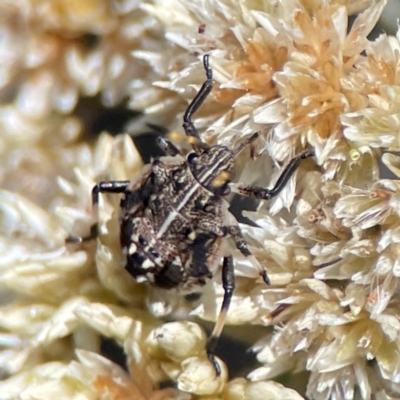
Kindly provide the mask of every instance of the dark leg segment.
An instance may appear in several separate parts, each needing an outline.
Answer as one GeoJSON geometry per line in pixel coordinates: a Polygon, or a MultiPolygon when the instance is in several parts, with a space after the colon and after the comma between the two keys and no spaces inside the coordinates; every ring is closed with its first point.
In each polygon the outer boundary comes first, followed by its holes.
{"type": "Polygon", "coordinates": [[[230,225],[232,226],[228,226],[224,227],[224,230],[226,230],[227,234],[231,235],[234,241],[237,248],[243,255],[247,257],[247,256],[251,255],[251,253],[248,248],[245,240],[239,227],[240,226],[234,225],[230,225]]]}
{"type": "Polygon", "coordinates": [[[203,62],[204,68],[206,72],[206,80],[203,84],[201,88],[186,110],[182,120],[184,120],[183,127],[187,136],[193,136],[200,140],[197,130],[194,125],[191,119],[193,115],[203,103],[206,98],[212,90],[213,83],[212,70],[209,66],[209,56],[207,53],[203,58],[203,62]]]}
{"type": "Polygon", "coordinates": [[[166,139],[162,137],[158,137],[157,141],[157,145],[167,154],[170,156],[175,156],[181,153],[180,152],[179,150],[173,143],[166,139]]]}
{"type": "Polygon", "coordinates": [[[67,243],[80,243],[88,241],[95,239],[98,235],[98,213],[99,193],[121,193],[125,192],[130,182],[131,181],[108,181],[106,182],[101,182],[95,186],[92,190],[92,212],[93,218],[96,222],[91,226],[90,233],[88,236],[83,237],[79,237],[69,236],[66,240],[67,243]]]}
{"type": "Polygon", "coordinates": [[[180,153],[180,152],[177,147],[170,142],[170,141],[164,137],[168,135],[169,131],[168,129],[162,126],[150,123],[145,124],[151,129],[150,133],[154,133],[158,135],[157,141],[157,145],[166,153],[171,156],[174,156],[180,153]]]}
{"type": "Polygon", "coordinates": [[[247,186],[239,184],[230,184],[232,191],[244,196],[246,196],[258,199],[267,200],[278,195],[280,192],[286,185],[293,174],[297,169],[300,165],[301,161],[314,155],[314,153],[310,150],[308,150],[292,159],[283,172],[272,189],[266,189],[261,187],[251,186],[247,186]]]}
{"type": "Polygon", "coordinates": [[[232,256],[224,258],[223,262],[222,273],[222,282],[224,291],[224,295],[222,304],[218,318],[212,333],[208,340],[207,345],[207,354],[209,359],[214,366],[217,376],[221,375],[221,370],[219,365],[215,358],[215,355],[214,355],[217,344],[225,323],[230,304],[235,286],[235,279],[232,256]]]}
{"type": "MultiPolygon", "coordinates": [[[[234,241],[237,248],[243,255],[247,257],[252,256],[251,252],[250,251],[247,246],[247,243],[243,236],[239,226],[235,225],[232,225],[224,227],[225,233],[231,235],[234,241]]],[[[266,271],[265,269],[260,270],[260,274],[267,285],[270,285],[270,281],[266,271]]]]}

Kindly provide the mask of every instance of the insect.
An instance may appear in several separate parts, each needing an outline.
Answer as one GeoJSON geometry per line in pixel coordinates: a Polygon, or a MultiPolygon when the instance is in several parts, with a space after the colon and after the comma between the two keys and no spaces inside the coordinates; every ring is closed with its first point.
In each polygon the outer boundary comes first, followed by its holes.
{"type": "MultiPolygon", "coordinates": [[[[284,187],[303,159],[313,156],[312,151],[306,151],[291,160],[272,189],[245,185],[231,182],[235,156],[259,137],[256,132],[233,150],[223,145],[209,145],[202,142],[191,118],[212,90],[213,83],[212,70],[209,65],[209,54],[202,59],[207,78],[201,88],[184,113],[183,128],[193,150],[185,158],[173,143],[161,136],[157,142],[167,155],[153,160],[143,168],[140,174],[134,180],[101,182],[92,189],[92,202],[94,213],[98,211],[99,193],[120,193],[120,239],[122,250],[126,258],[126,270],[139,282],[147,282],[157,287],[190,293],[203,286],[213,277],[222,260],[222,280],[224,292],[223,302],[215,326],[207,344],[207,354],[219,376],[220,368],[214,356],[214,351],[223,328],[235,286],[233,262],[227,238],[232,237],[236,247],[244,256],[252,258],[253,264],[257,266],[264,281],[269,284],[269,279],[266,271],[251,254],[236,219],[228,210],[230,204],[223,198],[232,192],[258,199],[267,200],[277,195],[284,187]]],[[[66,242],[82,242],[96,238],[98,234],[97,221],[91,228],[90,234],[85,237],[69,237],[66,242]]]]}

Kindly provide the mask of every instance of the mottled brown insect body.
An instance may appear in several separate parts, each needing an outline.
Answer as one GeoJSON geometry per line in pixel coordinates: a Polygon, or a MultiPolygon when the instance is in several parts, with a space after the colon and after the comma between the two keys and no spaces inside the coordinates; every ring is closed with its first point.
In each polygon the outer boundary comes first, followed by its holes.
{"type": "MultiPolygon", "coordinates": [[[[229,205],[224,198],[232,191],[242,195],[265,200],[277,195],[284,187],[302,160],[312,155],[311,151],[305,151],[290,162],[272,189],[236,184],[231,182],[235,156],[258,137],[257,132],[248,138],[234,150],[220,145],[209,146],[201,140],[191,118],[211,91],[213,82],[211,69],[208,63],[209,58],[206,54],[203,60],[207,78],[200,90],[185,112],[183,127],[194,151],[184,158],[177,147],[166,139],[160,137],[159,145],[166,152],[167,156],[156,159],[144,167],[140,175],[131,181],[119,181],[101,182],[92,189],[93,210],[97,210],[99,197],[99,193],[121,193],[120,211],[120,238],[122,250],[126,256],[126,270],[139,282],[147,282],[155,286],[167,289],[174,289],[187,293],[192,292],[204,285],[212,278],[222,260],[222,281],[225,294],[218,319],[207,345],[207,353],[219,375],[220,368],[213,355],[219,337],[222,331],[235,285],[235,281],[232,256],[227,238],[231,236],[237,249],[246,257],[252,257],[253,264],[257,266],[265,282],[270,284],[266,271],[251,254],[235,218],[228,210],[229,205]]],[[[81,242],[95,238],[99,232],[97,222],[88,237],[68,237],[67,242],[81,242]]],[[[165,131],[165,129],[150,125],[154,130],[165,131]]]]}
{"type": "Polygon", "coordinates": [[[121,228],[120,235],[122,248],[127,257],[126,269],[140,282],[147,282],[163,288],[176,288],[186,292],[192,292],[195,285],[202,286],[211,278],[221,259],[222,239],[226,235],[223,229],[225,214],[229,205],[222,197],[218,197],[199,182],[191,170],[195,169],[191,163],[201,164],[203,156],[195,157],[192,152],[186,159],[179,155],[172,157],[163,157],[152,162],[142,173],[140,177],[129,184],[121,199],[121,228]]]}

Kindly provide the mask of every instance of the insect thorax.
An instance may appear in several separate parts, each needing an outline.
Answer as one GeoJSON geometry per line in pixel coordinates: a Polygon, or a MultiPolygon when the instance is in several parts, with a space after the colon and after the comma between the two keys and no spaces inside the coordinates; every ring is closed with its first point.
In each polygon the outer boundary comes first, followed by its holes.
{"type": "Polygon", "coordinates": [[[211,192],[217,194],[221,193],[220,187],[228,183],[231,177],[234,164],[234,153],[225,146],[220,145],[217,145],[204,149],[204,152],[195,158],[193,153],[188,156],[190,170],[197,181],[205,188],[211,192]]]}

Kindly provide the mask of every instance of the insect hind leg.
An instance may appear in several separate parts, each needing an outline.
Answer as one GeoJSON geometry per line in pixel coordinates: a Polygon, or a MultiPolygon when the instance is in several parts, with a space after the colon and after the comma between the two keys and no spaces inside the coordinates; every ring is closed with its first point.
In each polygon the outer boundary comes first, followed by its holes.
{"type": "Polygon", "coordinates": [[[89,241],[95,239],[98,235],[98,213],[99,193],[121,193],[125,192],[130,182],[131,181],[106,181],[100,183],[93,187],[92,192],[92,217],[95,222],[90,229],[90,234],[86,236],[81,237],[77,236],[71,236],[67,237],[66,242],[69,243],[81,243],[89,241]]]}
{"type": "Polygon", "coordinates": [[[235,279],[232,256],[224,257],[222,271],[222,279],[224,294],[222,305],[218,316],[217,321],[207,343],[207,355],[210,361],[213,365],[215,369],[217,376],[221,375],[221,370],[219,365],[215,358],[215,351],[221,334],[226,321],[227,314],[229,309],[234,289],[235,289],[235,279]]]}

